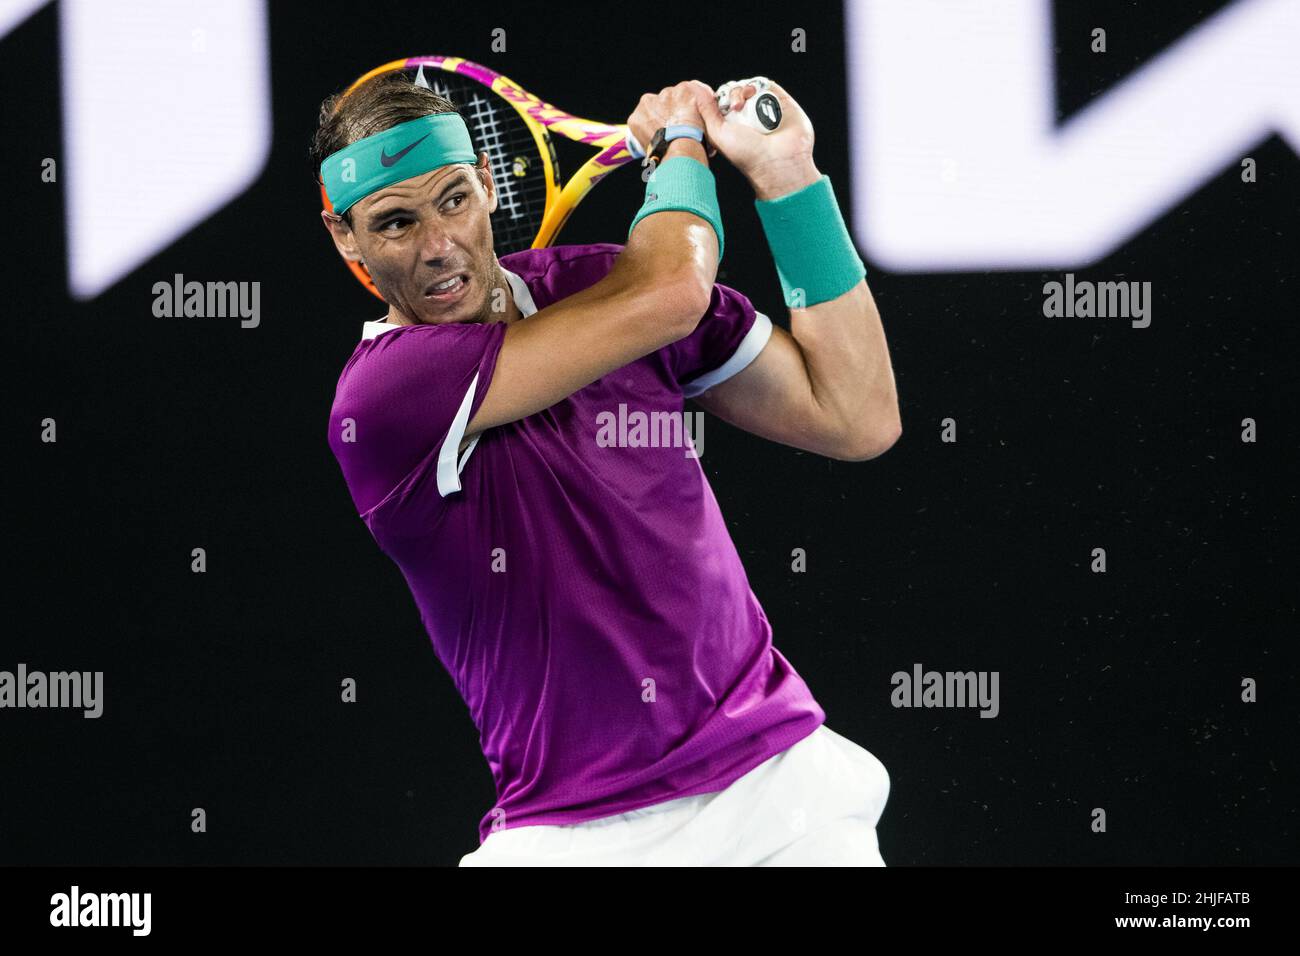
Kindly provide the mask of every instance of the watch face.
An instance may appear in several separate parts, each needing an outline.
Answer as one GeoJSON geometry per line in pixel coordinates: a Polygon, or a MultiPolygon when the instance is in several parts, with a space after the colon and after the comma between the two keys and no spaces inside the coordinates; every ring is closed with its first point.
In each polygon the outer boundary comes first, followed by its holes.
{"type": "Polygon", "coordinates": [[[656,150],[663,144],[666,130],[664,126],[655,131],[652,138],[649,151],[653,153],[656,150]]]}

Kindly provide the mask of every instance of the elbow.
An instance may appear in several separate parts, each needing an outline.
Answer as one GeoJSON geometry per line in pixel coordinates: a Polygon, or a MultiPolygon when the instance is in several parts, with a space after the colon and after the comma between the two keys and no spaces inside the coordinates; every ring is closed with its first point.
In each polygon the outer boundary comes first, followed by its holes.
{"type": "Polygon", "coordinates": [[[715,285],[696,272],[690,272],[674,282],[662,300],[671,319],[679,329],[681,337],[686,337],[694,331],[703,317],[710,310],[715,285]]]}
{"type": "Polygon", "coordinates": [[[847,431],[837,444],[832,457],[837,460],[859,462],[873,459],[882,455],[896,443],[903,433],[901,423],[896,419],[887,426],[878,426],[872,429],[859,429],[847,431]]]}

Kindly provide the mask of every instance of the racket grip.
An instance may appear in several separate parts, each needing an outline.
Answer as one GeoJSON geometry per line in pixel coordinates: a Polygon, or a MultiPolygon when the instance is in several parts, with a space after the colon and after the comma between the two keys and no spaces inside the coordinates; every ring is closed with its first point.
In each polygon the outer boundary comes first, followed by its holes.
{"type": "MultiPolygon", "coordinates": [[[[780,127],[782,112],[779,99],[769,88],[771,82],[765,77],[759,76],[743,80],[725,82],[715,93],[717,102],[726,122],[738,122],[769,135],[780,127]],[[757,90],[755,95],[746,100],[740,111],[730,111],[730,92],[733,87],[754,84],[757,90]]],[[[643,159],[646,153],[629,128],[625,138],[625,146],[632,159],[643,159]]]]}
{"type": "Polygon", "coordinates": [[[781,126],[782,112],[779,99],[770,88],[771,81],[765,77],[759,76],[743,80],[726,82],[716,90],[717,101],[725,122],[742,124],[765,134],[774,132],[781,126]],[[743,87],[750,84],[756,87],[755,95],[746,100],[740,110],[734,111],[730,110],[730,92],[735,87],[743,87]]]}

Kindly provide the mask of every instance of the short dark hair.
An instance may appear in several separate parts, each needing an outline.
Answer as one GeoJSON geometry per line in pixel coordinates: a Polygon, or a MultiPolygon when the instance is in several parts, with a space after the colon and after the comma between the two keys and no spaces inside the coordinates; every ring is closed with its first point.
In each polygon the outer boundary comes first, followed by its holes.
{"type": "MultiPolygon", "coordinates": [[[[427,87],[416,85],[402,70],[392,70],[372,78],[350,93],[345,90],[331,95],[321,103],[317,128],[310,149],[313,179],[320,184],[320,167],[327,157],[359,140],[412,120],[430,115],[459,111],[450,100],[427,87]]],[[[342,214],[348,225],[352,226],[351,209],[342,214]]]]}

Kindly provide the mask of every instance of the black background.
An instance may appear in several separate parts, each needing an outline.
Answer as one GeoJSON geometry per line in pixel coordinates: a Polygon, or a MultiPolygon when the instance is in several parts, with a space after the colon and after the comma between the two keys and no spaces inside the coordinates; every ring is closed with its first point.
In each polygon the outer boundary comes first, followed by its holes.
{"type": "MultiPolygon", "coordinates": [[[[61,154],[57,10],[49,5],[0,42],[7,171],[5,277],[9,339],[7,597],[0,669],[104,671],[106,706],[98,721],[60,710],[0,710],[0,862],[56,864],[451,864],[477,846],[476,824],[495,796],[468,713],[433,653],[403,579],[358,521],[325,435],[334,385],[365,321],[385,311],[343,268],[322,226],[305,154],[321,99],[374,65],[409,54],[454,53],[496,68],[553,103],[586,117],[623,121],[641,93],[683,80],[772,75],[802,103],[817,129],[816,159],[850,214],[842,10],[838,4],[656,5],[572,8],[321,2],[271,5],[274,142],[269,164],[254,187],[95,300],[74,303],[66,293],[62,187],[40,182],[41,159],[61,154]],[[262,321],[154,318],[152,284],[178,272],[188,279],[261,282],[262,321]],[[339,703],[343,678],[358,680],[359,703],[339,703]],[[190,833],[191,808],[207,809],[209,832],[190,833]],[[208,573],[190,573],[191,548],[207,549],[208,573]],[[39,442],[44,417],[58,420],[58,444],[39,442]],[[491,53],[492,28],[506,28],[508,53],[491,53]],[[807,29],[807,53],[790,52],[792,28],[807,29]]],[[[757,439],[709,417],[702,460],[780,648],[806,679],[835,729],[880,757],[893,781],[878,837],[887,864],[1235,864],[1295,861],[1295,490],[1297,157],[1277,135],[1250,147],[1260,180],[1244,185],[1233,165],[1079,279],[1152,281],[1155,297],[1151,328],[1132,330],[1126,321],[1043,318],[1042,283],[1061,274],[890,275],[865,257],[896,370],[905,434],[887,455],[867,463],[834,462],[757,439]],[[1001,714],[891,708],[890,674],[919,662],[928,669],[1000,671],[1001,714]],[[1240,702],[1242,677],[1259,681],[1259,703],[1240,702]],[[1242,418],[1259,421],[1259,443],[1240,442],[1242,418]],[[1089,572],[1092,548],[1107,549],[1108,573],[1089,572]],[[939,442],[944,417],[957,419],[959,442],[939,442]],[[793,548],[808,550],[808,573],[790,573],[793,548]],[[1091,808],[1106,808],[1108,832],[1090,832],[1091,808]]],[[[1063,120],[1177,39],[1220,4],[1056,4],[1058,115],[1063,120]],[[1107,27],[1110,53],[1089,53],[1089,30],[1107,27]]],[[[724,281],[784,324],[779,285],[743,178],[715,163],[728,231],[724,281]]],[[[610,177],[573,215],[561,242],[621,241],[643,189],[631,172],[610,177]]]]}

